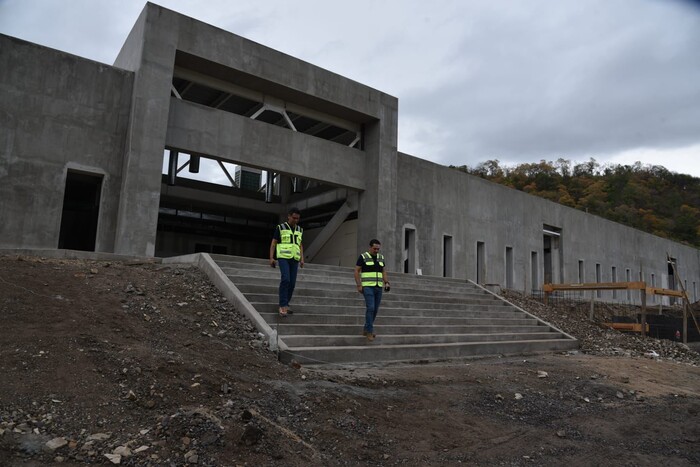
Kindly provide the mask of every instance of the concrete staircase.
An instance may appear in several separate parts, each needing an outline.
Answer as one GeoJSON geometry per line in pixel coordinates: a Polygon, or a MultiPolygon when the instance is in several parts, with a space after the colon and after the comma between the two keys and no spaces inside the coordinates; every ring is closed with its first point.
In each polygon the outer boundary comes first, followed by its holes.
{"type": "Polygon", "coordinates": [[[364,319],[364,299],[356,290],[352,269],[325,265],[309,264],[299,270],[295,292],[290,308],[294,313],[286,317],[278,317],[278,299],[279,271],[270,267],[266,260],[218,255],[211,255],[216,264],[277,335],[281,360],[287,362],[293,359],[304,364],[394,361],[435,360],[494,354],[516,354],[574,349],[578,348],[578,341],[474,284],[463,280],[390,273],[391,291],[385,292],[375,324],[376,339],[370,343],[362,335],[364,319]]]}

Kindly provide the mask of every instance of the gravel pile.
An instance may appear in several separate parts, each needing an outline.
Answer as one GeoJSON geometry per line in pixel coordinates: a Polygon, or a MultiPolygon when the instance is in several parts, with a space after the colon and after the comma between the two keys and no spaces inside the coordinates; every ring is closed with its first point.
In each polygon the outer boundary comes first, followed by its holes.
{"type": "Polygon", "coordinates": [[[601,355],[644,356],[651,358],[668,360],[700,366],[700,355],[685,344],[664,339],[642,338],[639,335],[617,331],[604,326],[601,322],[589,321],[588,312],[581,307],[572,307],[566,310],[545,305],[535,298],[512,291],[502,291],[502,294],[507,300],[571,335],[580,341],[581,349],[585,353],[601,355]]]}

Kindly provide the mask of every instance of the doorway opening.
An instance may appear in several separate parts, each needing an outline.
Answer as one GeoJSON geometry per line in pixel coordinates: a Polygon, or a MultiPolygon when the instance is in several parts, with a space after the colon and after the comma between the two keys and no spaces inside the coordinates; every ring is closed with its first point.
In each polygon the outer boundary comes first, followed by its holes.
{"type": "MultiPolygon", "coordinates": [[[[669,257],[667,262],[668,264],[668,289],[672,290],[676,290],[676,284],[675,271],[677,264],[675,258],[669,257]]],[[[669,297],[669,303],[671,306],[675,304],[675,297],[669,297]]]]}
{"type": "Polygon", "coordinates": [[[514,275],[513,247],[506,247],[505,252],[505,285],[507,289],[513,289],[514,275]]]}
{"type": "Polygon", "coordinates": [[[416,260],[415,256],[416,238],[416,230],[412,228],[404,228],[404,238],[403,267],[404,273],[416,274],[416,260]]]}
{"type": "Polygon", "coordinates": [[[58,248],[86,251],[95,251],[101,189],[102,183],[102,176],[68,171],[66,181],[59,237],[58,248]]]}
{"type": "Polygon", "coordinates": [[[553,283],[560,282],[563,277],[563,257],[561,233],[562,229],[544,224],[543,227],[544,283],[553,283]]]}
{"type": "Polygon", "coordinates": [[[443,277],[453,277],[452,252],[452,236],[444,235],[443,238],[443,277]]]}
{"type": "Polygon", "coordinates": [[[478,284],[482,284],[486,282],[485,252],[485,246],[484,242],[479,242],[478,240],[476,247],[476,281],[478,284]]]}

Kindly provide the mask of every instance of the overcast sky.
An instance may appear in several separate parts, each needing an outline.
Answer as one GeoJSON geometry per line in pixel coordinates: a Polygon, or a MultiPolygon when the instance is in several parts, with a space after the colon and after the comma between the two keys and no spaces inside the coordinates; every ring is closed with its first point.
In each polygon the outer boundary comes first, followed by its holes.
{"type": "MultiPolygon", "coordinates": [[[[162,0],[153,2],[309,62],[399,98],[399,150],[444,165],[474,165],[492,158],[508,164],[565,158],[579,163],[593,157],[600,162],[631,164],[637,161],[700,177],[700,2],[673,0],[358,0],[344,2],[329,0],[162,0]]],[[[0,32],[111,65],[146,2],[139,0],[0,0],[0,32]]]]}

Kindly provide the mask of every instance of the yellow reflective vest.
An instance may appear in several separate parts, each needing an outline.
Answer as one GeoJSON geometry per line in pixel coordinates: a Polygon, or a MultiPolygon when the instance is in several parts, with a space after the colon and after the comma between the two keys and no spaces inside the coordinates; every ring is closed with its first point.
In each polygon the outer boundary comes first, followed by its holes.
{"type": "Polygon", "coordinates": [[[297,225],[294,229],[286,222],[277,226],[280,236],[280,240],[276,246],[276,253],[277,259],[293,259],[297,261],[301,260],[301,249],[303,229],[297,225]]]}
{"type": "Polygon", "coordinates": [[[377,253],[376,261],[369,252],[365,252],[360,256],[363,260],[363,264],[361,268],[361,283],[362,287],[383,287],[384,285],[383,280],[384,256],[380,253],[377,253]]]}

